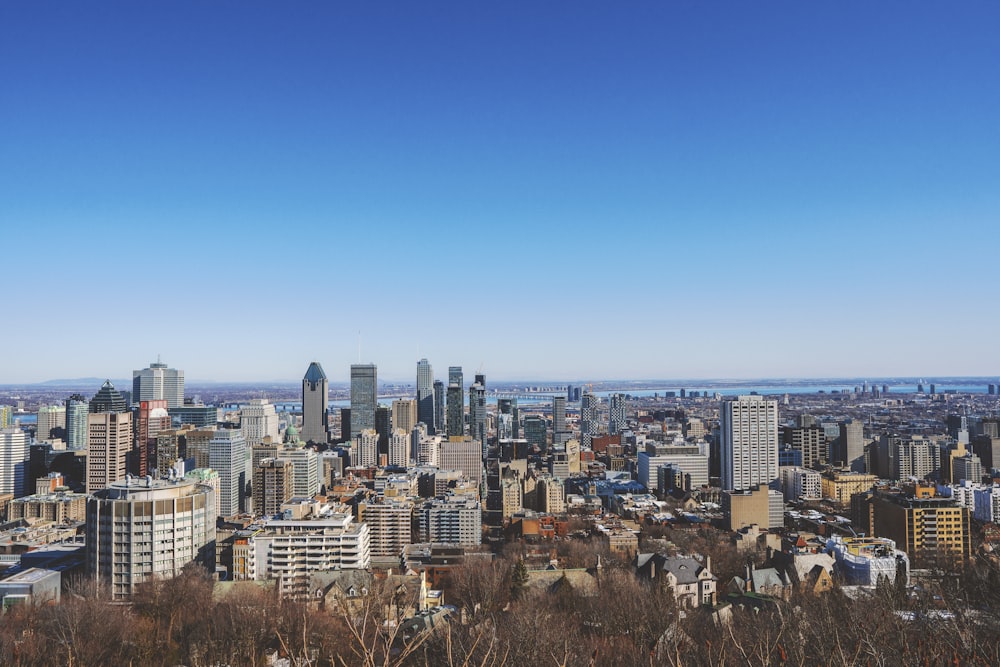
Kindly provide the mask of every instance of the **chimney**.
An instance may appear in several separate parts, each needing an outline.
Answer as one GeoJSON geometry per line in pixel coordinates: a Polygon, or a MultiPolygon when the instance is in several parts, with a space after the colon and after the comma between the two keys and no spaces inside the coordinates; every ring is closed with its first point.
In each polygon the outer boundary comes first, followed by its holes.
{"type": "Polygon", "coordinates": [[[707,555],[705,559],[705,568],[710,574],[711,572],[711,559],[710,555],[707,555]]]}

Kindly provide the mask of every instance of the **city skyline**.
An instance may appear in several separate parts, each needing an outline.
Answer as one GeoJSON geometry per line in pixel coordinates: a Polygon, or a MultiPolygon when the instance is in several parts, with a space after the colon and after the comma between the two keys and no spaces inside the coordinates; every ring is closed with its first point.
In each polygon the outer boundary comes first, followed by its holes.
{"type": "Polygon", "coordinates": [[[359,356],[378,365],[383,378],[412,380],[415,361],[483,369],[491,379],[853,377],[998,375],[992,337],[1000,317],[988,307],[993,269],[975,250],[1000,246],[999,86],[988,84],[1000,59],[1000,5],[975,1],[948,8],[897,3],[817,6],[783,1],[766,5],[658,3],[627,8],[592,2],[477,6],[462,3],[274,6],[270,3],[139,5],[115,2],[44,8],[27,2],[2,5],[4,81],[0,214],[15,305],[24,311],[60,294],[50,321],[5,327],[3,384],[85,377],[126,377],[159,354],[192,381],[293,380],[315,359],[339,382],[359,356]],[[163,306],[127,309],[128,328],[109,327],[106,310],[70,295],[99,285],[130,305],[155,297],[163,306]],[[377,296],[413,285],[405,326],[393,326],[377,296]],[[181,297],[197,296],[200,314],[232,298],[238,317],[200,317],[179,306],[181,297]]]}

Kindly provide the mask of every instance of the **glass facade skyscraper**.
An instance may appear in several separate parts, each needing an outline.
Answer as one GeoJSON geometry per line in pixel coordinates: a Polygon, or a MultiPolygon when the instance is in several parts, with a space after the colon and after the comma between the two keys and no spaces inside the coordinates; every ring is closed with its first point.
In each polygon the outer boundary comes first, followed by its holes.
{"type": "Polygon", "coordinates": [[[356,364],[351,366],[350,374],[351,380],[350,390],[351,410],[351,438],[353,439],[360,433],[366,430],[376,430],[375,414],[377,399],[377,367],[373,364],[356,364]]]}

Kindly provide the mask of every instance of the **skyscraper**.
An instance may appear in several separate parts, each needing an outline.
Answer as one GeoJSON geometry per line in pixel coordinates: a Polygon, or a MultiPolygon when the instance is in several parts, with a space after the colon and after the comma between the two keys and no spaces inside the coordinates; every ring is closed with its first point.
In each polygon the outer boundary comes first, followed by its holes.
{"type": "Polygon", "coordinates": [[[145,476],[152,473],[153,468],[158,466],[155,460],[156,446],[156,436],[162,431],[170,430],[171,420],[167,410],[167,400],[144,400],[139,403],[139,407],[135,414],[135,437],[133,451],[133,458],[130,464],[131,472],[139,476],[145,476]]]}
{"type": "Polygon", "coordinates": [[[0,429],[0,494],[12,494],[16,499],[28,494],[29,443],[27,436],[19,427],[0,429]]]}
{"type": "Polygon", "coordinates": [[[125,400],[121,393],[116,390],[110,380],[106,380],[100,389],[90,401],[89,411],[92,413],[113,412],[123,412],[127,409],[125,400]]]}
{"type": "Polygon", "coordinates": [[[66,407],[61,406],[42,406],[38,409],[37,418],[36,433],[35,437],[38,442],[50,442],[54,440],[62,440],[65,438],[66,416],[66,407]]]}
{"type": "Polygon", "coordinates": [[[221,429],[216,431],[209,444],[209,466],[219,473],[218,511],[221,516],[232,516],[238,514],[245,508],[244,499],[248,471],[246,470],[247,454],[245,442],[239,430],[221,429]]]}
{"type": "Polygon", "coordinates": [[[305,442],[327,443],[329,439],[329,428],[328,407],[329,393],[327,376],[318,362],[311,362],[303,379],[302,398],[303,420],[300,438],[305,442]]]}
{"type": "Polygon", "coordinates": [[[274,406],[265,399],[251,399],[249,403],[240,410],[240,429],[249,448],[261,444],[265,437],[270,437],[272,443],[280,443],[279,421],[274,406]]]}
{"type": "Polygon", "coordinates": [[[488,452],[488,441],[486,423],[486,409],[485,384],[480,379],[484,381],[484,377],[477,375],[477,381],[469,389],[469,414],[470,432],[474,440],[480,442],[482,449],[482,457],[486,459],[488,452]]]}
{"type": "Polygon", "coordinates": [[[616,435],[626,428],[626,400],[624,394],[616,393],[611,395],[610,400],[609,425],[609,434],[616,435]]]}
{"type": "Polygon", "coordinates": [[[855,472],[866,472],[864,460],[864,424],[862,420],[853,419],[840,424],[840,433],[833,452],[834,463],[848,467],[855,472]]]}
{"type": "Polygon", "coordinates": [[[448,372],[448,386],[457,385],[462,388],[464,394],[464,384],[463,371],[461,366],[450,366],[448,372]]]}
{"type": "Polygon", "coordinates": [[[67,449],[80,451],[87,449],[87,442],[89,406],[86,398],[79,394],[75,394],[66,399],[66,435],[67,449]]]}
{"type": "Polygon", "coordinates": [[[449,375],[450,381],[447,390],[447,433],[448,437],[459,437],[464,435],[464,392],[461,380],[461,374],[460,369],[458,375],[458,382],[452,382],[454,367],[449,369],[449,375]]]}
{"type": "Polygon", "coordinates": [[[751,395],[723,401],[720,410],[720,423],[722,482],[722,490],[746,491],[757,485],[764,487],[773,485],[778,478],[778,412],[777,401],[768,400],[761,396],[751,395]]]}
{"type": "Polygon", "coordinates": [[[433,384],[434,400],[434,433],[446,433],[445,408],[445,387],[443,381],[435,380],[433,384]]]}
{"type": "Polygon", "coordinates": [[[142,401],[159,400],[166,400],[169,408],[177,408],[183,406],[184,400],[184,371],[172,369],[158,360],[145,369],[133,371],[133,384],[132,397],[133,405],[142,401]]]}
{"type": "Polygon", "coordinates": [[[598,400],[593,394],[588,391],[583,393],[581,398],[580,439],[582,447],[586,449],[591,448],[592,438],[596,429],[597,407],[598,400]]]}
{"type": "Polygon", "coordinates": [[[425,357],[418,362],[416,383],[417,393],[417,420],[427,425],[429,434],[435,434],[435,412],[432,368],[425,357]]]}
{"type": "Polygon", "coordinates": [[[392,431],[401,430],[408,434],[410,433],[417,422],[418,406],[416,400],[410,399],[398,399],[393,401],[392,406],[392,431]]]}
{"type": "Polygon", "coordinates": [[[134,439],[132,413],[126,411],[125,399],[114,387],[110,381],[106,381],[90,402],[88,418],[86,492],[90,493],[107,488],[114,482],[124,479],[127,473],[127,457],[133,447],[134,439]]]}
{"type": "Polygon", "coordinates": [[[133,446],[133,424],[131,412],[108,412],[89,413],[88,418],[88,431],[86,492],[90,494],[109,487],[115,482],[125,479],[127,472],[127,457],[133,446]]]}
{"type": "Polygon", "coordinates": [[[377,367],[373,364],[351,364],[350,373],[351,382],[350,389],[351,413],[351,438],[353,439],[362,431],[375,429],[375,413],[377,398],[377,367]]]}

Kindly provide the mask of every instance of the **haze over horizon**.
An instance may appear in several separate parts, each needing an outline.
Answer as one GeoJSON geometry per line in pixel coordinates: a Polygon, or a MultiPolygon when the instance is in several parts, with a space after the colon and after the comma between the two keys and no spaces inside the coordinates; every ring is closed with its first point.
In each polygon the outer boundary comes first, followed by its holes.
{"type": "Polygon", "coordinates": [[[339,383],[359,356],[378,365],[380,378],[405,381],[426,356],[440,379],[456,364],[470,377],[481,364],[488,380],[612,378],[834,378],[998,375],[993,263],[978,250],[1000,247],[1000,89],[995,80],[1000,58],[1000,4],[973,1],[949,7],[903,3],[653,3],[619,7],[600,2],[472,4],[453,2],[277,5],[261,2],[141,4],[119,2],[0,4],[0,140],[5,271],[22,318],[4,327],[0,384],[127,375],[157,358],[189,375],[231,382],[295,382],[314,358],[339,383]]]}

